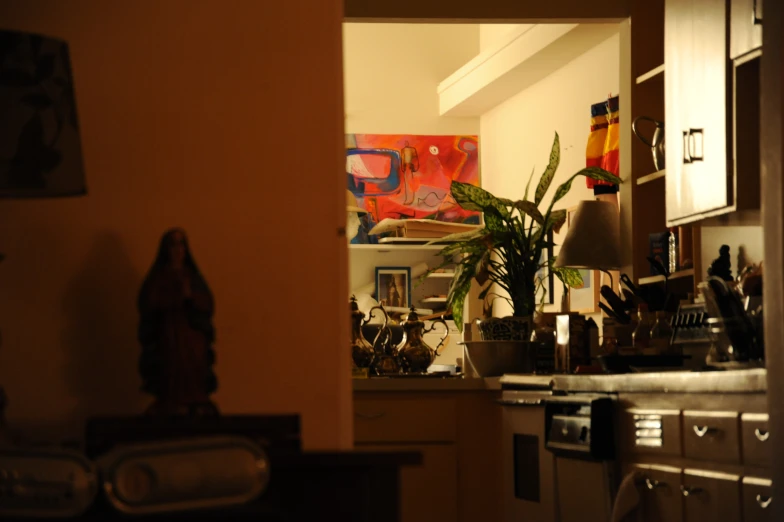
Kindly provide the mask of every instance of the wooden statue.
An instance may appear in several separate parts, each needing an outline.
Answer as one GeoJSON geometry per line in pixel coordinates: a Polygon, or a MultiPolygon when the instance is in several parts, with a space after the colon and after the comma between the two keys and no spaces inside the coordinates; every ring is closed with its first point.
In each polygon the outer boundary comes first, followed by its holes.
{"type": "Polygon", "coordinates": [[[144,281],[138,299],[139,317],[138,338],[142,348],[139,369],[143,382],[142,389],[156,398],[148,410],[148,414],[176,415],[217,414],[217,409],[208,397],[217,389],[217,380],[212,368],[215,356],[212,346],[215,336],[212,321],[214,304],[211,292],[195,263],[189,248],[185,232],[178,228],[167,231],[162,237],[156,259],[144,281]]]}
{"type": "Polygon", "coordinates": [[[713,261],[708,269],[708,275],[717,277],[727,281],[732,281],[733,279],[731,265],[730,247],[727,245],[721,245],[719,253],[719,257],[713,261]]]}

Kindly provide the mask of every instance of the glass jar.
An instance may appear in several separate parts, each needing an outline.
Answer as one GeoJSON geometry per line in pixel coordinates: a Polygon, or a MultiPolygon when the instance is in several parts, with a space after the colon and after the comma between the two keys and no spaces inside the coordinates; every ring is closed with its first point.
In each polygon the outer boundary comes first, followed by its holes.
{"type": "Polygon", "coordinates": [[[671,339],[673,334],[673,330],[666,317],[666,313],[662,311],[658,311],[656,314],[656,319],[654,324],[650,331],[650,345],[657,355],[674,355],[670,345],[671,339]]]}
{"type": "Polygon", "coordinates": [[[648,312],[647,305],[643,304],[640,304],[638,311],[637,325],[632,335],[634,351],[638,354],[647,355],[651,355],[652,351],[650,342],[651,338],[650,332],[653,325],[652,324],[648,312]]]}

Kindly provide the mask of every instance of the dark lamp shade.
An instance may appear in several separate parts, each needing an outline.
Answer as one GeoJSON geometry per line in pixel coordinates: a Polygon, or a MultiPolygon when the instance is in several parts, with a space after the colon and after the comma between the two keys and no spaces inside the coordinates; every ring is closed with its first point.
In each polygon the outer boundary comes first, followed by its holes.
{"type": "Polygon", "coordinates": [[[580,268],[598,270],[617,270],[621,268],[620,236],[620,223],[618,207],[614,203],[603,201],[581,201],[567,232],[554,266],[559,267],[580,268]]]}
{"type": "Polygon", "coordinates": [[[78,196],[86,193],[85,179],[76,105],[68,45],[65,41],[28,33],[0,30],[0,197],[13,198],[78,196]]]}

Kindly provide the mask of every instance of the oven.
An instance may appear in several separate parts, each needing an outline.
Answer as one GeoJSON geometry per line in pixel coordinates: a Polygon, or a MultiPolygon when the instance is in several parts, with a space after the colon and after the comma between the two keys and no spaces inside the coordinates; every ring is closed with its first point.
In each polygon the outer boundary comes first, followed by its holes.
{"type": "Polygon", "coordinates": [[[504,522],[582,522],[586,520],[609,520],[614,496],[617,486],[613,424],[614,400],[606,395],[554,395],[548,390],[524,390],[506,389],[502,392],[503,424],[504,522]]]}

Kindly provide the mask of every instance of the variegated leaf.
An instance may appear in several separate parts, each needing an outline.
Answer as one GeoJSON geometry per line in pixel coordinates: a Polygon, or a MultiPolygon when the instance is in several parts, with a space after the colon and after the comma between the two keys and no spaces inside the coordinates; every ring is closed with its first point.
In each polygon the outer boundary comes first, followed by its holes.
{"type": "Polygon", "coordinates": [[[551,203],[551,206],[566,195],[570,190],[573,180],[580,176],[584,176],[596,180],[609,182],[615,184],[620,183],[620,178],[605,170],[597,167],[589,167],[579,171],[558,187],[551,203]]]}
{"type": "Polygon", "coordinates": [[[526,185],[526,187],[523,200],[527,200],[528,198],[531,183],[533,179],[535,171],[535,167],[534,167],[529,177],[529,179],[526,185]]]}
{"type": "Polygon", "coordinates": [[[561,268],[551,267],[551,270],[561,282],[570,287],[575,288],[579,288],[583,286],[584,282],[578,269],[559,267],[561,268]]]}
{"type": "Polygon", "coordinates": [[[559,210],[553,211],[548,219],[548,226],[544,228],[551,228],[555,233],[559,233],[560,230],[566,221],[567,216],[567,212],[564,208],[559,210]]]}
{"type": "Polygon", "coordinates": [[[518,209],[521,212],[531,217],[536,223],[543,224],[544,218],[541,213],[537,207],[537,205],[532,202],[525,200],[522,200],[514,202],[514,208],[518,209]]]}
{"type": "Polygon", "coordinates": [[[549,163],[542,176],[536,189],[534,203],[538,205],[542,200],[548,189],[554,177],[560,161],[560,141],[558,133],[556,132],[550,155],[549,163]]]}
{"type": "Polygon", "coordinates": [[[464,241],[472,239],[484,235],[486,231],[485,227],[475,229],[457,233],[450,234],[446,236],[429,241],[426,245],[432,245],[440,243],[449,242],[453,242],[464,241]]]}
{"type": "Polygon", "coordinates": [[[469,184],[456,181],[452,181],[450,189],[452,196],[455,200],[463,209],[487,213],[491,209],[495,209],[500,215],[504,215],[508,213],[505,207],[498,198],[480,187],[469,184]]]}

